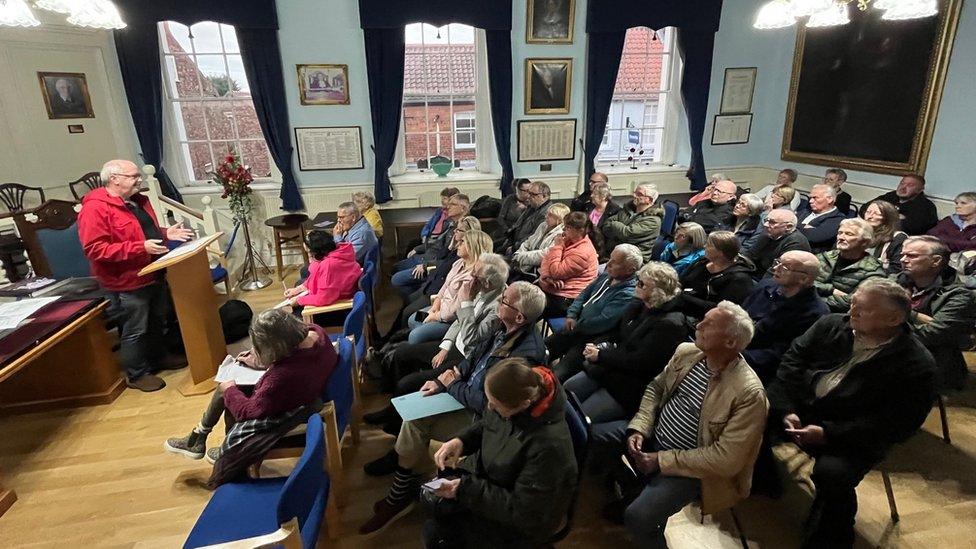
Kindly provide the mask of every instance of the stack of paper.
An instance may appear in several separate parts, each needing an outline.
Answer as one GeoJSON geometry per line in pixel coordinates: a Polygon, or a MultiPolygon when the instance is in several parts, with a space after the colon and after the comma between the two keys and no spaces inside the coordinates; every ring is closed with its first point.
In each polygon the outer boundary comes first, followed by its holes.
{"type": "Polygon", "coordinates": [[[266,370],[256,370],[248,367],[235,360],[232,356],[228,355],[221,364],[214,379],[215,382],[220,383],[227,381],[233,381],[239,385],[255,385],[261,378],[265,374],[266,370]]]}
{"type": "Polygon", "coordinates": [[[0,330],[11,329],[15,328],[21,323],[47,304],[57,301],[60,297],[47,297],[45,298],[37,298],[25,299],[0,305],[0,330]]]}
{"type": "Polygon", "coordinates": [[[292,301],[304,296],[308,295],[308,290],[302,292],[291,298],[288,298],[277,304],[272,308],[280,308],[291,305],[292,301]]]}

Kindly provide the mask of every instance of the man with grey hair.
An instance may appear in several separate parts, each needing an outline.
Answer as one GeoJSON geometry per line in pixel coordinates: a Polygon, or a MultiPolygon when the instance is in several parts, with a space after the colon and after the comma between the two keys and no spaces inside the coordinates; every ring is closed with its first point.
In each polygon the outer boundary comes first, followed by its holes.
{"type": "Polygon", "coordinates": [[[492,366],[508,357],[521,357],[536,365],[544,364],[545,350],[542,339],[535,326],[545,306],[545,295],[539,288],[527,282],[519,281],[508,286],[499,300],[497,314],[501,324],[496,331],[471,349],[457,367],[443,370],[438,376],[424,383],[420,390],[422,396],[430,396],[444,392],[448,393],[465,408],[456,411],[403,422],[393,451],[367,464],[364,468],[367,474],[376,476],[394,473],[393,484],[387,496],[373,505],[374,514],[358,531],[363,535],[374,534],[408,512],[419,492],[422,475],[433,468],[429,452],[430,440],[447,441],[482,415],[487,402],[484,390],[485,377],[492,366]]]}
{"type": "Polygon", "coordinates": [[[166,356],[163,343],[169,300],[167,284],[161,272],[143,276],[137,274],[159,256],[168,252],[165,241],[187,241],[194,234],[181,223],[162,229],[148,198],[140,193],[141,174],[135,163],[125,160],[112,160],[105,163],[101,171],[103,187],[90,191],[82,200],[83,207],[78,216],[78,236],[94,277],[108,294],[112,307],[120,317],[120,360],[128,386],[146,392],[162,389],[166,383],[151,372],[185,366],[186,361],[166,356]]]}
{"type": "Polygon", "coordinates": [[[506,238],[495,251],[507,256],[517,251],[524,241],[530,237],[539,225],[543,222],[551,204],[550,196],[551,192],[549,185],[541,181],[534,181],[529,188],[526,208],[509,230],[506,238]]]}
{"type": "Polygon", "coordinates": [[[816,459],[812,474],[816,495],[806,523],[803,547],[852,547],[854,540],[854,524],[857,507],[856,487],[866,473],[882,461],[891,446],[908,438],[923,424],[935,398],[935,365],[932,356],[912,333],[908,323],[911,303],[909,294],[895,282],[885,278],[874,278],[863,283],[853,295],[849,314],[831,314],[823,317],[794,342],[783,358],[776,380],[769,386],[770,412],[765,444],[756,473],[778,482],[770,445],[782,440],[791,441],[816,459]]]}
{"type": "Polygon", "coordinates": [[[361,215],[359,210],[353,202],[342,202],[337,209],[337,222],[333,230],[336,243],[343,242],[350,242],[354,247],[357,261],[362,265],[367,254],[379,245],[374,231],[369,222],[361,215]]]}
{"type": "MultiPolygon", "coordinates": [[[[647,387],[638,412],[626,428],[625,457],[648,483],[638,497],[623,510],[623,519],[634,542],[640,547],[666,547],[664,530],[669,517],[692,501],[700,500],[703,513],[714,513],[730,507],[749,495],[753,463],[760,446],[768,405],[762,383],[740,354],[753,336],[752,321],[742,307],[723,300],[696,326],[695,342],[680,344],[668,365],[647,387]]],[[[623,506],[611,504],[605,514],[611,515],[623,506]]]]}
{"type": "Polygon", "coordinates": [[[798,229],[807,239],[813,253],[817,253],[829,250],[833,247],[840,222],[846,219],[846,215],[835,206],[837,195],[835,189],[829,185],[823,184],[813,185],[809,198],[809,206],[797,212],[797,217],[799,221],[798,229]]]}
{"type": "Polygon", "coordinates": [[[655,185],[648,183],[642,183],[637,185],[633,193],[633,199],[605,222],[601,222],[604,244],[599,253],[601,262],[607,260],[617,245],[625,243],[635,245],[640,251],[645,262],[650,260],[651,254],[654,244],[660,233],[664,212],[662,208],[655,206],[660,194],[655,185]]]}
{"type": "Polygon", "coordinates": [[[938,238],[931,236],[913,236],[906,239],[902,248],[902,272],[894,276],[895,280],[911,294],[912,300],[911,323],[916,336],[934,356],[939,370],[939,390],[963,389],[968,372],[961,349],[967,348],[976,318],[976,301],[972,291],[957,282],[956,270],[948,265],[949,249],[938,238]]]}
{"type": "Polygon", "coordinates": [[[563,329],[552,334],[545,341],[550,354],[550,360],[558,377],[564,381],[579,372],[582,366],[582,351],[586,344],[614,329],[627,305],[633,298],[636,285],[636,273],[644,263],[641,251],[633,244],[619,244],[614,249],[604,271],[582,291],[568,308],[567,315],[563,329]]]}
{"type": "Polygon", "coordinates": [[[796,229],[797,217],[792,211],[785,209],[774,209],[769,212],[763,223],[763,230],[750,247],[741,253],[746,256],[756,265],[755,277],[759,279],[772,276],[772,265],[783,253],[793,250],[810,251],[810,247],[805,237],[796,229]]]}
{"type": "Polygon", "coordinates": [[[867,222],[859,218],[852,218],[841,221],[837,232],[836,249],[822,253],[817,256],[820,263],[819,273],[815,282],[816,292],[823,298],[831,312],[846,312],[850,306],[850,296],[860,283],[872,277],[882,277],[886,274],[879,260],[866,251],[873,238],[873,230],[867,222]]]}
{"type": "Polygon", "coordinates": [[[717,230],[725,230],[733,228],[735,223],[735,217],[733,211],[737,196],[737,185],[731,180],[724,179],[716,182],[710,198],[701,201],[681,213],[680,220],[687,222],[696,222],[704,228],[707,234],[717,230]]]}

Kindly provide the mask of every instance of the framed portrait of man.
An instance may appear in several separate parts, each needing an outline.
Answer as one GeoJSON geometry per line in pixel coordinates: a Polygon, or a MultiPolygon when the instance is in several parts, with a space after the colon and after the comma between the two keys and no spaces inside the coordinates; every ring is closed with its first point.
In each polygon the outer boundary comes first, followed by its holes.
{"type": "Polygon", "coordinates": [[[568,114],[571,95],[572,58],[531,58],[525,60],[525,114],[568,114]]]}
{"type": "Polygon", "coordinates": [[[47,112],[50,119],[94,118],[93,111],[85,74],[81,73],[37,72],[38,79],[47,112]]]}
{"type": "Polygon", "coordinates": [[[348,82],[348,66],[343,64],[298,64],[297,69],[300,88],[300,100],[302,105],[348,105],[350,101],[348,82]]]}
{"type": "Polygon", "coordinates": [[[575,16],[575,0],[527,0],[527,9],[526,43],[556,44],[571,44],[573,40],[573,31],[575,16]]]}

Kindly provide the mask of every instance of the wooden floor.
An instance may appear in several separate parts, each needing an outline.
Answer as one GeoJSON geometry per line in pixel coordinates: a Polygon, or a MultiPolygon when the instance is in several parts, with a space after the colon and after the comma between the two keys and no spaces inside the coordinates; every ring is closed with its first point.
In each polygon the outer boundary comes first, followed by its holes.
{"type": "MultiPolygon", "coordinates": [[[[211,469],[206,463],[175,456],[161,450],[165,437],[185,435],[198,420],[210,396],[183,397],[175,390],[186,371],[164,373],[168,385],[163,391],[147,394],[127,390],[113,405],[0,418],[0,471],[20,498],[0,520],[0,547],[179,547],[210,496],[202,485],[211,469]]],[[[891,525],[880,473],[871,471],[859,488],[858,547],[975,547],[973,527],[976,522],[976,392],[971,390],[950,400],[949,414],[953,446],[942,443],[938,412],[933,410],[923,431],[896,450],[887,462],[902,520],[897,526],[891,525]]],[[[367,478],[362,472],[362,464],[388,451],[394,439],[378,430],[364,427],[362,443],[344,448],[350,501],[342,511],[342,533],[331,543],[323,531],[320,547],[420,547],[421,512],[415,511],[370,541],[354,535],[375,501],[385,495],[390,478],[367,478]]],[[[750,546],[795,547],[809,497],[797,483],[779,502],[756,496],[736,506],[750,546]]],[[[586,479],[575,529],[561,547],[628,547],[624,530],[601,520],[599,513],[604,498],[598,477],[586,479]]],[[[690,505],[671,520],[667,535],[672,547],[739,547],[738,535],[728,512],[700,523],[697,510],[690,505]]],[[[264,291],[243,295],[256,311],[280,301],[280,286],[276,284],[264,291]]],[[[380,316],[387,319],[399,302],[381,290],[380,316]]],[[[384,403],[379,395],[366,398],[365,410],[376,409],[384,403]]],[[[278,463],[275,467],[286,472],[288,463],[278,463]]],[[[211,437],[218,444],[222,431],[211,437]]]]}

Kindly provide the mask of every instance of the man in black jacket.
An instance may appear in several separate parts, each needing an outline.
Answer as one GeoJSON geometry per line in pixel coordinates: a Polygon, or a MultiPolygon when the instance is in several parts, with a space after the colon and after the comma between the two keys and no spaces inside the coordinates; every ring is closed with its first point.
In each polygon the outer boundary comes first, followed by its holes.
{"type": "Polygon", "coordinates": [[[394,450],[365,466],[366,473],[375,476],[394,473],[393,484],[387,496],[373,505],[374,515],[358,529],[361,535],[374,535],[398,518],[408,513],[418,492],[422,471],[434,468],[429,456],[429,444],[431,440],[446,441],[459,431],[467,427],[484,413],[486,401],[484,386],[485,377],[493,365],[507,357],[523,357],[535,364],[543,364],[545,359],[545,345],[535,326],[545,306],[545,296],[541,289],[527,282],[519,281],[507,287],[499,303],[498,316],[503,326],[494,334],[477,345],[457,367],[445,370],[435,379],[425,383],[419,391],[428,397],[445,391],[462,405],[463,409],[403,422],[394,450]]]}
{"type": "Polygon", "coordinates": [[[806,238],[813,253],[821,253],[832,249],[836,241],[837,232],[840,224],[847,217],[835,205],[837,197],[836,189],[827,184],[818,184],[811,189],[809,200],[809,208],[797,212],[798,229],[806,238]]]}
{"type": "MultiPolygon", "coordinates": [[[[935,397],[935,365],[932,356],[912,333],[909,326],[910,298],[905,290],[889,279],[875,278],[864,282],[854,294],[849,315],[834,314],[823,317],[795,342],[783,358],[776,379],[768,389],[770,408],[767,440],[788,439],[816,459],[812,474],[816,495],[806,524],[804,547],[851,547],[854,539],[854,521],[857,508],[856,487],[866,473],[882,460],[891,446],[906,439],[920,427],[931,408],[935,397]]],[[[772,466],[771,449],[766,446],[757,465],[772,466]]]]}
{"type": "Polygon", "coordinates": [[[770,211],[764,223],[763,233],[759,235],[753,246],[742,253],[752,260],[756,267],[754,275],[757,280],[766,277],[772,276],[772,265],[783,253],[793,250],[810,251],[810,246],[806,239],[796,228],[797,218],[794,213],[786,209],[775,209],[770,211]]]}
{"type": "Polygon", "coordinates": [[[829,309],[816,293],[814,283],[819,272],[819,261],[811,252],[796,250],[784,253],[773,264],[773,277],[761,280],[757,287],[741,304],[755,322],[755,335],[742,355],[767,387],[775,378],[782,355],[787,351],[791,342],[808,330],[816,320],[829,313],[829,309]]]}
{"type": "Polygon", "coordinates": [[[736,200],[737,185],[729,180],[721,180],[716,183],[710,199],[702,201],[681,214],[682,221],[696,222],[704,228],[707,234],[717,230],[725,230],[733,227],[735,219],[733,211],[736,200]]]}
{"type": "Polygon", "coordinates": [[[528,196],[526,207],[517,220],[509,229],[508,234],[504,242],[496,248],[496,252],[509,257],[521,246],[522,242],[531,236],[540,223],[544,221],[550,205],[550,188],[546,183],[537,181],[532,183],[528,191],[528,196]]]}
{"type": "MultiPolygon", "coordinates": [[[[898,208],[901,219],[900,229],[910,235],[920,235],[924,234],[938,223],[937,209],[933,202],[924,195],[925,178],[920,175],[909,174],[903,177],[895,190],[878,196],[873,200],[881,200],[891,203],[898,208]]],[[[863,217],[869,202],[867,202],[860,208],[860,215],[863,217]]]]}

